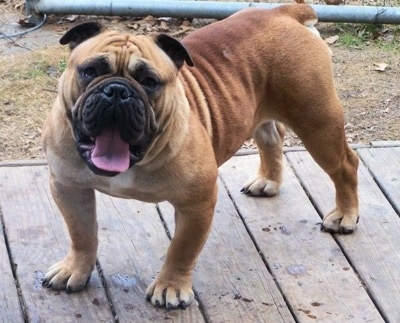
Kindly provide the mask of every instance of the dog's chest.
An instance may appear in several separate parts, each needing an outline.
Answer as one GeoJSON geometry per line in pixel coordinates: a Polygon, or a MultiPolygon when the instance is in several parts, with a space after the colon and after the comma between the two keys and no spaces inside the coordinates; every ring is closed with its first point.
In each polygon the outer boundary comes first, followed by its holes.
{"type": "Polygon", "coordinates": [[[98,176],[97,175],[95,180],[90,182],[94,183],[93,188],[105,194],[116,197],[130,199],[137,199],[146,202],[159,202],[162,198],[159,193],[160,191],[159,186],[155,184],[157,181],[152,175],[144,176],[131,169],[126,172],[110,178],[98,176]]]}

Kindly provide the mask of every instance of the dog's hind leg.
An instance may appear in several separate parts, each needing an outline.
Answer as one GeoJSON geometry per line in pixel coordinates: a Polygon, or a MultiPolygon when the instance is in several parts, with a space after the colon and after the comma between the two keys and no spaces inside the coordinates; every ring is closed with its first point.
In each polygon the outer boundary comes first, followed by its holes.
{"type": "Polygon", "coordinates": [[[350,233],[355,230],[359,215],[357,185],[358,187],[357,172],[359,160],[356,154],[349,146],[346,141],[342,114],[337,112],[342,110],[339,102],[331,106],[325,105],[323,109],[324,113],[309,113],[305,112],[304,122],[291,122],[288,124],[300,138],[311,155],[319,165],[330,177],[335,185],[336,193],[336,206],[334,210],[324,217],[321,230],[333,233],[350,233]]]}
{"type": "Polygon", "coordinates": [[[254,196],[273,196],[277,194],[282,181],[282,173],[283,143],[285,131],[283,124],[275,121],[267,121],[257,128],[253,137],[259,150],[260,162],[258,173],[247,181],[242,188],[242,192],[254,196]]]}
{"type": "MultiPolygon", "coordinates": [[[[334,183],[336,191],[336,206],[334,210],[324,217],[321,230],[333,233],[350,233],[355,230],[358,219],[358,205],[357,180],[358,158],[354,151],[349,147],[345,139],[342,117],[337,112],[339,108],[327,109],[324,114],[308,114],[304,111],[306,123],[299,119],[285,120],[289,127],[298,135],[313,158],[330,177],[334,183]]],[[[258,173],[243,185],[242,192],[254,196],[272,196],[277,194],[282,180],[282,158],[283,154],[282,147],[284,136],[284,127],[280,122],[268,121],[260,126],[256,131],[254,137],[259,150],[260,162],[258,173]]]]}

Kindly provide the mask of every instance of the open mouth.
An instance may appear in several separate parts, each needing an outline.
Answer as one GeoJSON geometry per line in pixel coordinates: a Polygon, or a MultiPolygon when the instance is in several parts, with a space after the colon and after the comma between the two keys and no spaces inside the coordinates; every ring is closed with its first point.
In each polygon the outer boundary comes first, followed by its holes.
{"type": "Polygon", "coordinates": [[[132,166],[143,158],[144,152],[138,147],[130,145],[123,141],[121,137],[120,132],[117,128],[110,128],[103,131],[101,134],[94,138],[88,136],[81,133],[77,136],[76,144],[77,150],[93,172],[98,175],[109,176],[115,176],[128,170],[132,166]]]}
{"type": "Polygon", "coordinates": [[[114,77],[101,80],[93,84],[86,90],[77,103],[73,111],[71,120],[73,128],[77,151],[91,170],[97,175],[112,176],[125,172],[136,163],[142,160],[158,129],[153,111],[146,94],[140,86],[134,82],[130,84],[126,79],[119,77],[114,77]]]}

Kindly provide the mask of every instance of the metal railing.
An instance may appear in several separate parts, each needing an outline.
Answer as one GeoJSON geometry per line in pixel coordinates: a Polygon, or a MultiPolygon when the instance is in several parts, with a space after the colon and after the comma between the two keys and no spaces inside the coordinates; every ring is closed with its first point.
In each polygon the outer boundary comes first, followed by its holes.
{"type": "MultiPolygon", "coordinates": [[[[210,18],[221,19],[249,6],[268,8],[272,8],[280,5],[283,3],[224,2],[220,1],[198,1],[150,0],[143,1],[131,0],[98,0],[94,1],[84,0],[68,0],[64,1],[54,0],[26,0],[26,5],[27,15],[33,24],[42,20],[44,14],[69,14],[119,16],[142,16],[151,15],[161,17],[210,18]]],[[[346,5],[332,6],[316,4],[312,4],[312,6],[317,13],[320,22],[345,22],[360,23],[383,24],[400,24],[400,7],[386,7],[363,5],[359,6],[351,5],[346,5]]]]}

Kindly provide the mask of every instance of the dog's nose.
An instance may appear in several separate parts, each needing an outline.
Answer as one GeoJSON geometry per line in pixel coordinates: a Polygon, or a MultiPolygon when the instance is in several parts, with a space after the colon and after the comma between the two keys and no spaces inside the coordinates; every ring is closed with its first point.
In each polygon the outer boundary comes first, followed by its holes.
{"type": "Polygon", "coordinates": [[[108,97],[116,99],[120,99],[125,100],[129,98],[130,97],[130,93],[128,88],[124,85],[115,83],[114,84],[110,84],[104,87],[103,91],[108,97]]]}

